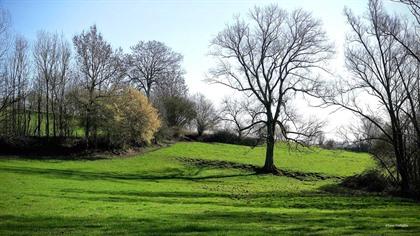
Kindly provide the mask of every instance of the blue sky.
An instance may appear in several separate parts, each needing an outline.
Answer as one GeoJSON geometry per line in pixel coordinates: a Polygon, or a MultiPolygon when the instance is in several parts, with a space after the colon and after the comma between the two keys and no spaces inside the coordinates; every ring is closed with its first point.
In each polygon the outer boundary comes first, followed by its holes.
{"type": "MultiPolygon", "coordinates": [[[[229,90],[218,85],[208,85],[203,80],[212,62],[211,58],[207,56],[210,40],[230,22],[234,14],[245,15],[252,6],[274,3],[288,10],[299,8],[312,11],[315,16],[323,21],[324,27],[331,39],[336,45],[338,54],[331,64],[334,70],[339,71],[343,69],[342,46],[344,42],[346,25],[342,10],[346,5],[359,15],[364,12],[367,6],[367,0],[279,0],[275,1],[253,0],[171,0],[144,1],[124,0],[95,0],[82,1],[78,0],[47,0],[43,1],[15,0],[0,0],[0,4],[4,6],[11,14],[14,32],[23,35],[31,41],[35,38],[38,30],[62,33],[70,40],[74,36],[95,23],[105,39],[115,47],[120,47],[127,53],[130,46],[141,40],[158,40],[184,55],[184,67],[186,71],[186,81],[190,88],[191,94],[200,91],[217,103],[225,96],[231,94],[229,90]]],[[[331,115],[325,111],[320,112],[313,109],[305,110],[315,113],[321,118],[330,120],[329,132],[336,129],[345,119],[336,117],[349,117],[349,114],[342,113],[331,115]]],[[[402,6],[387,1],[386,6],[390,11],[402,12],[402,6]]]]}

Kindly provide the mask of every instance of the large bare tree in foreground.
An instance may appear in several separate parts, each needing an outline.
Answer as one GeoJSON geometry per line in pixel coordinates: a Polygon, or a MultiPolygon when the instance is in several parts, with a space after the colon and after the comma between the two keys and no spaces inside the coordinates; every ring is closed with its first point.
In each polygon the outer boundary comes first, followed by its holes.
{"type": "Polygon", "coordinates": [[[323,71],[325,62],[332,55],[332,47],[328,42],[327,37],[321,26],[321,22],[313,17],[310,13],[299,9],[289,13],[281,9],[276,4],[264,7],[254,7],[246,19],[238,17],[214,38],[211,43],[213,48],[211,54],[219,60],[216,67],[210,71],[212,76],[211,80],[247,94],[257,101],[263,108],[261,112],[250,126],[264,125],[266,129],[266,157],[263,172],[277,172],[273,159],[276,129],[279,129],[285,139],[301,142],[303,138],[312,138],[318,131],[319,126],[316,122],[302,124],[290,105],[290,101],[299,93],[311,95],[321,87],[317,75],[319,71],[323,71]]]}

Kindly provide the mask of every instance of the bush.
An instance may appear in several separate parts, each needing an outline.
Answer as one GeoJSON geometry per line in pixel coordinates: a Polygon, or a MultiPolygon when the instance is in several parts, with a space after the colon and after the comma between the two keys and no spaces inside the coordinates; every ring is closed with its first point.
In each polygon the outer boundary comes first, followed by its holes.
{"type": "Polygon", "coordinates": [[[366,191],[371,192],[383,192],[388,186],[388,182],[386,177],[379,171],[375,169],[373,169],[364,172],[360,174],[348,177],[341,183],[342,186],[353,189],[357,189],[366,191]]]}
{"type": "Polygon", "coordinates": [[[82,154],[86,149],[86,143],[83,139],[74,137],[44,137],[24,136],[19,137],[0,137],[0,155],[20,155],[37,157],[42,156],[68,156],[78,154],[82,154]]]}
{"type": "Polygon", "coordinates": [[[174,127],[183,128],[189,124],[195,118],[196,114],[194,107],[194,103],[185,97],[177,96],[168,96],[166,97],[160,97],[160,99],[157,103],[161,114],[164,119],[166,126],[170,128],[174,127]]]}
{"type": "Polygon", "coordinates": [[[142,144],[149,144],[160,126],[160,122],[157,111],[143,94],[136,90],[131,88],[126,88],[117,96],[110,98],[110,101],[105,103],[106,110],[108,111],[108,116],[106,120],[105,128],[111,143],[120,145],[131,144],[137,145],[142,144]]]}
{"type": "Polygon", "coordinates": [[[221,130],[211,134],[205,134],[200,136],[197,134],[191,134],[186,136],[190,139],[195,140],[203,142],[212,142],[223,143],[240,145],[249,146],[254,146],[262,144],[264,140],[256,138],[250,137],[243,137],[241,138],[237,135],[229,131],[225,130],[221,130]]]}
{"type": "Polygon", "coordinates": [[[155,136],[157,141],[162,142],[175,139],[183,138],[184,134],[184,129],[189,126],[196,115],[194,108],[194,103],[188,98],[184,96],[180,95],[173,95],[161,94],[160,96],[154,97],[154,101],[153,103],[157,108],[159,112],[160,116],[162,120],[162,125],[159,129],[155,136]]]}

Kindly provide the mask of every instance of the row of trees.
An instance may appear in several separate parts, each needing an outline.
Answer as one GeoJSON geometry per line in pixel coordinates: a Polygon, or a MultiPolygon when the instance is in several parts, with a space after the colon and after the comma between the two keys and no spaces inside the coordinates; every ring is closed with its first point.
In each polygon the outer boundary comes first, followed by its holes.
{"type": "Polygon", "coordinates": [[[159,127],[163,129],[170,129],[174,127],[183,128],[195,126],[200,134],[214,125],[218,119],[212,103],[202,95],[189,96],[187,87],[184,80],[184,72],[181,65],[183,59],[182,55],[173,51],[163,43],[155,41],[140,42],[131,48],[129,53],[124,54],[121,49],[113,49],[98,31],[95,25],[75,36],[71,45],[62,35],[41,31],[37,35],[36,41],[31,44],[23,37],[10,35],[10,17],[7,11],[2,8],[0,20],[1,55],[0,106],[0,132],[2,136],[34,136],[57,137],[82,136],[88,141],[96,141],[99,136],[114,140],[145,142],[152,140],[159,127]],[[137,132],[137,139],[131,132],[137,132]]]}
{"type": "Polygon", "coordinates": [[[98,31],[95,25],[75,36],[71,45],[63,36],[43,31],[38,32],[36,41],[31,44],[21,36],[11,37],[10,33],[9,14],[3,8],[1,12],[0,35],[2,40],[1,61],[0,132],[2,136],[31,136],[58,137],[83,136],[88,141],[96,141],[99,137],[105,137],[114,143],[122,141],[151,141],[160,127],[158,136],[172,135],[171,133],[187,128],[197,128],[199,135],[215,126],[219,119],[212,103],[200,93],[190,97],[184,79],[184,71],[181,66],[183,57],[161,42],[155,41],[140,42],[130,48],[130,52],[125,54],[119,49],[113,49],[98,31]],[[137,132],[137,139],[131,132],[137,132]],[[141,94],[135,92],[140,90],[141,94]]]}

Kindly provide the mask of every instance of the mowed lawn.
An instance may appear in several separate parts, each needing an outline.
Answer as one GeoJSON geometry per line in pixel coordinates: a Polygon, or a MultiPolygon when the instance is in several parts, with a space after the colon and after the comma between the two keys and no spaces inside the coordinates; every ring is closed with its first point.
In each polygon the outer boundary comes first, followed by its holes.
{"type": "Polygon", "coordinates": [[[265,147],[252,148],[232,145],[183,142],[135,157],[72,161],[54,160],[26,160],[0,157],[0,235],[59,235],[63,234],[90,235],[124,234],[143,235],[183,234],[188,235],[233,235],[334,234],[338,235],[354,233],[370,235],[387,234],[391,235],[400,234],[414,235],[420,233],[420,204],[409,200],[346,190],[337,186],[341,178],[358,173],[373,167],[374,163],[368,155],[341,151],[313,150],[290,150],[285,146],[276,146],[276,166],[297,176],[258,175],[248,168],[248,164],[263,166],[265,147]]]}

